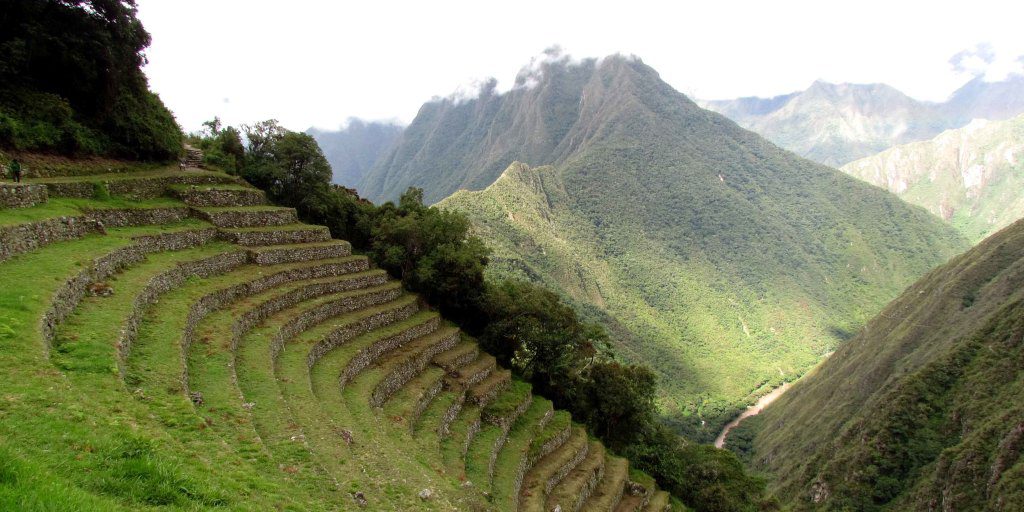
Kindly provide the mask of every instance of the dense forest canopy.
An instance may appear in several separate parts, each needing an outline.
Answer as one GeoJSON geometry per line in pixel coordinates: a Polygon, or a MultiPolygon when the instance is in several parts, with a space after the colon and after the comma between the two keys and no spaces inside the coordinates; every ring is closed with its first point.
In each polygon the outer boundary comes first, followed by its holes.
{"type": "Polygon", "coordinates": [[[148,90],[147,80],[141,69],[146,62],[144,51],[150,43],[150,36],[137,18],[135,0],[20,0],[6,3],[0,13],[0,122],[0,146],[10,149],[79,154],[97,154],[149,160],[165,160],[175,157],[181,150],[181,132],[172,115],[156,95],[148,90]]]}

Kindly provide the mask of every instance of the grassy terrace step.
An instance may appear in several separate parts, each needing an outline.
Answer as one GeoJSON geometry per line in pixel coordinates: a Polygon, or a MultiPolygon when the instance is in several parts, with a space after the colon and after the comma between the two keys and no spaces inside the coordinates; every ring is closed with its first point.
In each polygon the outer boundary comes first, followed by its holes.
{"type": "Polygon", "coordinates": [[[516,510],[518,506],[520,488],[528,467],[528,452],[533,441],[550,421],[553,415],[553,409],[550,401],[534,396],[528,408],[512,425],[503,448],[499,452],[494,467],[491,488],[492,501],[499,510],[516,510]]]}
{"type": "Polygon", "coordinates": [[[244,430],[250,430],[248,415],[241,407],[242,401],[234,380],[232,347],[234,343],[232,337],[242,332],[236,325],[257,310],[269,312],[301,297],[311,298],[350,289],[360,284],[376,285],[385,282],[386,276],[380,271],[367,271],[368,263],[363,257],[349,257],[317,262],[248,269],[252,280],[231,285],[240,289],[232,302],[201,319],[194,330],[193,342],[188,353],[189,389],[203,394],[205,405],[198,410],[213,425],[228,424],[237,425],[244,430]]]}
{"type": "Polygon", "coordinates": [[[586,432],[582,427],[574,426],[568,439],[552,452],[538,460],[531,470],[527,473],[522,487],[520,501],[522,510],[531,511],[539,511],[543,509],[548,495],[567,473],[573,469],[586,455],[588,447],[588,440],[586,432]]]}
{"type": "Polygon", "coordinates": [[[221,235],[230,242],[245,246],[253,246],[295,244],[331,241],[329,229],[325,226],[320,226],[301,224],[288,224],[290,225],[241,228],[225,228],[220,230],[221,235]]]}
{"type": "Polygon", "coordinates": [[[279,226],[299,223],[295,208],[291,208],[271,206],[231,206],[229,207],[216,207],[192,208],[194,214],[218,227],[227,228],[236,228],[270,226],[279,226]]]}
{"type": "Polygon", "coordinates": [[[474,341],[462,341],[458,345],[434,358],[433,363],[447,371],[455,372],[460,368],[470,363],[478,358],[479,352],[479,347],[474,341]]]}
{"type": "Polygon", "coordinates": [[[609,456],[605,466],[605,474],[582,509],[587,512],[611,512],[617,510],[622,500],[625,486],[629,476],[629,464],[627,460],[621,457],[609,456]]]}
{"type": "Polygon", "coordinates": [[[465,390],[460,388],[453,390],[442,390],[427,405],[412,426],[416,437],[423,438],[443,439],[451,436],[450,425],[457,417],[465,403],[465,390]]]}
{"type": "Polygon", "coordinates": [[[585,458],[571,470],[550,492],[547,501],[546,510],[551,510],[557,507],[566,512],[578,512],[589,497],[604,475],[606,458],[604,446],[599,442],[591,440],[588,445],[585,458]]]}
{"type": "Polygon", "coordinates": [[[481,407],[465,402],[447,429],[448,435],[442,439],[440,444],[442,459],[449,472],[462,481],[468,479],[465,465],[465,461],[468,448],[473,439],[480,430],[481,426],[481,407]]]}
{"type": "Polygon", "coordinates": [[[467,401],[482,407],[485,406],[493,400],[503,391],[509,387],[511,383],[511,371],[500,369],[492,372],[484,379],[470,387],[467,392],[467,401]]]}
{"type": "MultiPolygon", "coordinates": [[[[186,389],[182,380],[183,369],[181,363],[183,356],[182,337],[190,321],[192,306],[212,292],[240,285],[257,282],[279,275],[285,279],[294,276],[285,271],[311,267],[324,267],[324,263],[296,265],[284,265],[273,269],[255,266],[243,266],[232,272],[212,278],[191,280],[181,287],[164,295],[147,313],[139,330],[138,340],[129,360],[127,381],[131,389],[139,389],[140,396],[157,397],[151,408],[156,416],[169,422],[175,422],[172,426],[179,427],[183,417],[196,421],[193,404],[185,394],[186,389]]],[[[260,460],[261,443],[257,435],[221,428],[220,418],[205,416],[200,424],[210,427],[212,422],[217,426],[210,432],[224,434],[222,438],[236,448],[237,452],[256,461],[260,460]]],[[[316,480],[300,481],[299,476],[286,472],[286,480],[303,486],[309,492],[316,494],[326,490],[316,480]]],[[[349,262],[336,262],[341,272],[364,266],[365,262],[354,259],[349,262]]],[[[234,400],[227,399],[227,405],[239,410],[241,404],[236,391],[234,400]]],[[[211,393],[211,407],[223,405],[216,401],[216,393],[211,393]]]]}
{"type": "Polygon", "coordinates": [[[391,300],[401,292],[400,283],[394,282],[384,285],[331,295],[303,302],[294,307],[284,309],[272,315],[256,328],[240,337],[235,355],[234,367],[238,384],[257,432],[275,460],[290,472],[322,481],[326,486],[340,484],[322,458],[317,457],[306,440],[303,424],[296,421],[282,392],[278,386],[272,347],[311,327],[340,314],[391,300]]]}
{"type": "MultiPolygon", "coordinates": [[[[45,358],[40,322],[59,288],[99,257],[132,244],[131,236],[158,234],[159,228],[108,229],[108,235],[88,235],[75,241],[59,242],[0,263],[4,293],[0,295],[0,369],[4,376],[3,418],[0,422],[0,450],[15,478],[5,482],[15,495],[44,498],[42,504],[62,503],[68,510],[138,510],[152,507],[146,500],[157,499],[171,507],[184,509],[280,507],[297,510],[326,510],[323,495],[311,495],[285,481],[276,469],[255,463],[224,447],[220,438],[205,431],[190,410],[179,409],[180,414],[159,417],[152,410],[161,407],[158,396],[127,393],[113,366],[113,348],[106,339],[105,364],[82,364],[93,352],[60,355],[81,369],[60,369],[45,358]]],[[[117,277],[113,299],[129,285],[123,275],[117,277]]],[[[80,337],[72,342],[91,343],[80,337]]]]}
{"type": "Polygon", "coordinates": [[[448,367],[449,373],[449,377],[446,383],[449,387],[463,387],[467,388],[476,384],[489,377],[496,367],[496,361],[494,357],[489,354],[477,352],[477,358],[469,363],[462,366],[458,366],[448,367]]]}
{"type": "MultiPolygon", "coordinates": [[[[384,354],[404,345],[419,337],[426,336],[436,331],[440,325],[440,317],[436,312],[422,311],[405,320],[382,327],[371,332],[353,339],[348,343],[335,349],[336,357],[341,357],[344,362],[340,367],[338,382],[340,389],[344,390],[349,383],[362,371],[384,354]]],[[[367,403],[364,396],[363,403],[367,403]]]]}
{"type": "Polygon", "coordinates": [[[662,512],[669,510],[671,497],[668,492],[659,490],[659,491],[654,492],[650,499],[648,504],[643,508],[644,512],[662,512]]]}
{"type": "Polygon", "coordinates": [[[355,379],[352,385],[367,396],[371,407],[381,407],[388,398],[425,369],[433,357],[455,346],[460,336],[460,331],[455,326],[447,325],[432,333],[414,340],[384,356],[355,379]]]}
{"type": "Polygon", "coordinates": [[[101,183],[111,195],[141,198],[156,198],[164,195],[169,187],[174,185],[193,184],[211,185],[216,184],[237,184],[239,179],[222,173],[192,169],[181,171],[174,169],[159,169],[161,170],[126,173],[119,173],[84,176],[68,176],[30,179],[26,182],[45,184],[51,197],[73,197],[88,198],[93,196],[95,184],[101,183]]]}
{"type": "Polygon", "coordinates": [[[267,204],[267,200],[263,191],[249,186],[233,184],[220,184],[216,185],[171,185],[168,189],[171,195],[180,199],[190,206],[199,207],[226,207],[255,206],[267,204]]]}
{"type": "Polygon", "coordinates": [[[5,226],[40,221],[60,217],[80,216],[94,210],[172,208],[185,206],[182,202],[168,198],[161,198],[139,201],[133,201],[122,198],[111,198],[106,200],[71,198],[52,198],[45,203],[30,207],[3,210],[3,215],[0,215],[0,226],[5,226]]]}
{"type": "Polygon", "coordinates": [[[471,442],[467,450],[465,465],[467,477],[480,489],[490,493],[492,477],[498,455],[504,446],[511,426],[529,408],[533,398],[530,385],[516,380],[506,391],[498,395],[497,399],[481,409],[481,429],[471,442]]]}
{"type": "MultiPolygon", "coordinates": [[[[428,366],[394,393],[383,405],[383,411],[386,416],[396,423],[405,425],[411,432],[415,432],[423,414],[434,402],[443,389],[444,370],[436,366],[428,366]]],[[[435,421],[434,428],[435,433],[437,424],[435,421]]]]}
{"type": "Polygon", "coordinates": [[[369,308],[333,320],[329,329],[314,333],[310,331],[287,345],[278,362],[279,384],[295,417],[304,427],[307,441],[334,464],[334,470],[343,488],[367,493],[371,508],[406,510],[421,509],[479,509],[479,497],[474,497],[452,480],[437,480],[444,470],[437,465],[437,456],[425,450],[413,450],[414,442],[403,428],[391,428],[390,420],[372,412],[363,396],[355,396],[350,386],[342,395],[338,382],[339,371],[349,360],[352,354],[343,350],[351,344],[368,344],[368,339],[385,337],[385,330],[394,331],[400,323],[406,326],[422,324],[422,320],[432,318],[433,314],[413,314],[418,308],[415,296],[406,296],[384,307],[369,308]],[[328,349],[318,356],[307,355],[323,337],[333,338],[328,349]],[[431,485],[438,497],[424,503],[415,497],[418,491],[431,485]],[[389,498],[388,505],[382,504],[384,494],[389,498]],[[389,440],[380,438],[388,432],[389,440]]]}
{"type": "Polygon", "coordinates": [[[300,244],[288,244],[249,248],[250,257],[253,262],[262,265],[305,261],[343,257],[351,255],[351,246],[348,242],[337,240],[329,240],[331,241],[300,244]]]}

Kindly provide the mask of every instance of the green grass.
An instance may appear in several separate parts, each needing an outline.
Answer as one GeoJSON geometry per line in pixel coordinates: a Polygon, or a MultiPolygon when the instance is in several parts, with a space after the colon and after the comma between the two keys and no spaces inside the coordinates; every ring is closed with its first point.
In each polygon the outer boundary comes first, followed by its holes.
{"type": "Polygon", "coordinates": [[[515,474],[518,467],[524,462],[528,455],[530,447],[542,429],[542,421],[553,411],[551,402],[539,397],[534,397],[529,408],[513,424],[504,447],[499,453],[495,466],[491,489],[492,501],[497,507],[506,510],[512,510],[517,499],[514,487],[515,474]]]}
{"type": "Polygon", "coordinates": [[[553,488],[547,500],[546,510],[550,510],[560,504],[563,510],[576,510],[580,504],[579,499],[585,486],[589,485],[589,480],[594,473],[603,470],[605,462],[605,450],[599,441],[589,441],[586,457],[567,475],[553,488]]]}
{"type": "Polygon", "coordinates": [[[547,496],[544,491],[546,481],[583,449],[587,446],[588,441],[587,436],[582,427],[574,426],[573,431],[568,440],[560,447],[538,461],[524,479],[521,502],[521,510],[534,511],[543,510],[547,496]]]}
{"type": "Polygon", "coordinates": [[[47,202],[31,207],[5,210],[0,217],[0,226],[42,221],[51,218],[65,216],[79,216],[91,210],[112,209],[135,209],[181,207],[186,206],[182,202],[168,198],[162,198],[139,201],[135,201],[116,197],[105,200],[66,198],[51,198],[47,202]]]}
{"type": "MultiPolygon", "coordinates": [[[[233,179],[222,173],[197,169],[188,169],[182,172],[175,166],[150,170],[127,173],[115,173],[78,176],[60,176],[24,179],[28,183],[98,182],[106,182],[153,178],[163,178],[185,176],[207,176],[216,177],[228,180],[233,179]]],[[[218,189],[223,186],[211,186],[218,189]]]]}
{"type": "Polygon", "coordinates": [[[251,186],[238,184],[226,183],[212,185],[208,184],[197,185],[177,184],[172,184],[167,188],[171,190],[198,190],[202,191],[219,190],[253,191],[258,193],[259,189],[251,186]]]}
{"type": "Polygon", "coordinates": [[[617,496],[627,497],[622,494],[623,487],[630,478],[629,464],[627,460],[620,457],[609,456],[605,464],[604,475],[593,492],[590,499],[582,510],[584,511],[611,510],[613,499],[617,496]]]}

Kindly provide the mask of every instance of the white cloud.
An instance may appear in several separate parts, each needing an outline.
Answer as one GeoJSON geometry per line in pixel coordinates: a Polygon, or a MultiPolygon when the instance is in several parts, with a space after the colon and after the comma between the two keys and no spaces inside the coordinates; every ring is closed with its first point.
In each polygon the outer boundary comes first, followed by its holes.
{"type": "MultiPolygon", "coordinates": [[[[1024,54],[1019,25],[1024,16],[1024,3],[1001,0],[976,0],[967,8],[945,8],[933,2],[865,0],[850,5],[812,0],[761,2],[736,0],[675,3],[637,0],[611,8],[591,2],[522,0],[513,6],[464,0],[443,2],[349,2],[245,0],[138,0],[140,18],[153,37],[146,71],[152,85],[189,131],[216,114],[230,125],[276,117],[287,127],[301,131],[310,126],[335,126],[349,117],[411,120],[425,100],[451,90],[460,78],[498,77],[500,87],[513,87],[518,72],[534,52],[557,41],[578,57],[637,54],[675,88],[706,99],[774,95],[804,88],[818,77],[833,82],[885,82],[918,98],[941,100],[965,80],[947,64],[950,56],[981,41],[990,41],[997,54],[992,76],[999,74],[999,58],[1024,54]]],[[[463,95],[479,92],[464,86],[463,95]]]]}

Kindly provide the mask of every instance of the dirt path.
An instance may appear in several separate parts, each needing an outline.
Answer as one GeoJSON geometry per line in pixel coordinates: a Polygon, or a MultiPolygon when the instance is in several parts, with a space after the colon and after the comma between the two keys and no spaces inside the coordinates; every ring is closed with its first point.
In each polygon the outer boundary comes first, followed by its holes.
{"type": "Polygon", "coordinates": [[[790,388],[790,383],[787,382],[776,388],[769,393],[761,397],[755,404],[750,406],[736,418],[726,425],[714,442],[714,446],[718,448],[723,448],[725,443],[726,438],[730,431],[741,423],[744,419],[758,414],[767,406],[784,394],[790,388]]]}

